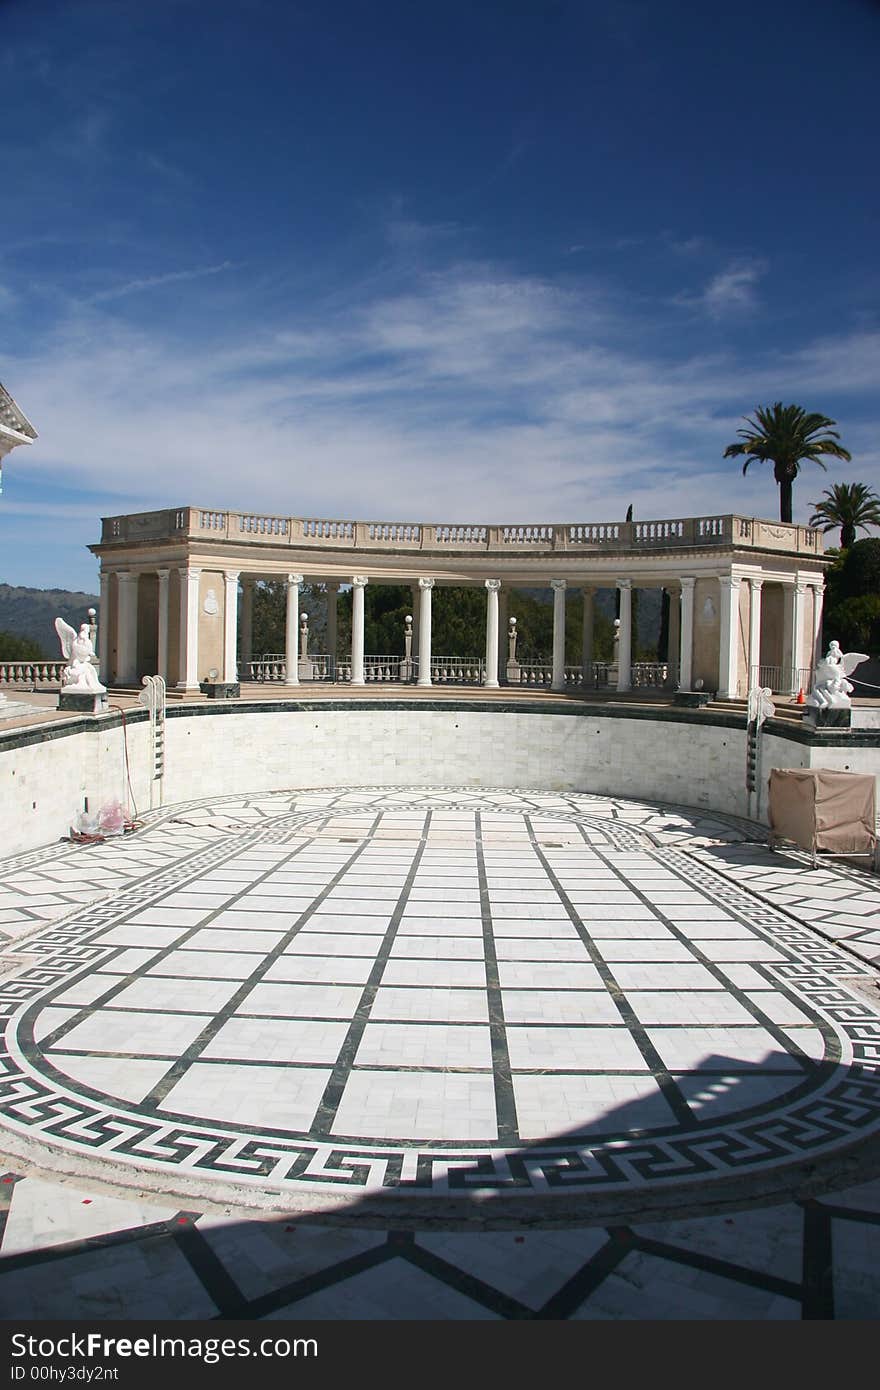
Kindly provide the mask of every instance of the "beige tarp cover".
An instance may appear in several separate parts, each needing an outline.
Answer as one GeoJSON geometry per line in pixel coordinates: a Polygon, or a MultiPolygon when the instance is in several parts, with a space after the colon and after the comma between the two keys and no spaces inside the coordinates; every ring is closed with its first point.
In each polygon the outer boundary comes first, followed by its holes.
{"type": "Polygon", "coordinates": [[[873,852],[875,844],[875,780],[874,776],[820,768],[816,769],[772,769],[769,781],[769,819],[773,837],[794,841],[803,850],[823,850],[838,854],[873,852]]]}

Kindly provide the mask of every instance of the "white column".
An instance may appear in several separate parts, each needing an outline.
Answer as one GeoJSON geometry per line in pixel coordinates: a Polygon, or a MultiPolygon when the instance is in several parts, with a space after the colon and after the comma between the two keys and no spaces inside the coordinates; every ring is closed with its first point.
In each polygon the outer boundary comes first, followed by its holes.
{"type": "Polygon", "coordinates": [[[285,686],[299,685],[298,664],[299,602],[299,586],[303,580],[303,574],[289,573],[287,576],[285,642],[285,686]]]}
{"type": "Polygon", "coordinates": [[[550,584],[553,591],[553,631],[552,654],[552,689],[561,690],[565,688],[565,597],[567,581],[563,579],[553,579],[550,584]]]}
{"type": "Polygon", "coordinates": [[[117,625],[117,659],[116,680],[118,684],[128,685],[137,682],[137,630],[138,574],[130,572],[118,572],[117,625]]]}
{"type": "Polygon", "coordinates": [[[582,679],[585,686],[591,686],[593,682],[594,623],[595,619],[594,598],[595,591],[591,588],[582,588],[583,604],[582,635],[582,679]]]}
{"type": "Polygon", "coordinates": [[[668,676],[667,685],[674,690],[678,679],[678,665],[679,661],[681,600],[679,588],[665,587],[668,598],[667,653],[668,676]]]}
{"type": "Polygon", "coordinates": [[[803,661],[805,605],[806,583],[798,580],[794,587],[792,610],[792,659],[791,690],[792,694],[798,694],[800,683],[799,671],[803,661]]]}
{"type": "Polygon", "coordinates": [[[223,682],[233,684],[238,681],[237,660],[238,588],[239,571],[224,571],[225,586],[223,682]]]}
{"type": "Polygon", "coordinates": [[[618,669],[617,690],[622,693],[631,690],[632,632],[632,621],[631,600],[632,580],[627,578],[617,580],[616,585],[620,592],[620,608],[619,617],[620,621],[618,647],[618,669]]]}
{"type": "Polygon", "coordinates": [[[682,577],[680,581],[681,585],[680,640],[679,675],[679,685],[681,689],[687,691],[691,689],[693,677],[693,653],[695,577],[682,577]]]}
{"type": "Polygon", "coordinates": [[[99,681],[106,686],[109,684],[110,618],[110,590],[111,576],[110,572],[102,570],[100,574],[100,591],[98,637],[99,673],[99,681]]]}
{"type": "Polygon", "coordinates": [[[501,587],[501,581],[497,579],[486,579],[485,584],[487,595],[485,688],[498,688],[499,612],[499,591],[501,587]]]}
{"type": "Polygon", "coordinates": [[[327,649],[330,660],[331,674],[335,674],[338,634],[338,603],[339,583],[329,581],[326,586],[327,618],[327,635],[326,639],[327,649]]]}
{"type": "Polygon", "coordinates": [[[254,576],[243,576],[242,583],[240,632],[240,677],[247,681],[251,679],[251,673],[250,664],[253,657],[253,606],[255,582],[254,576]]]}
{"type": "Polygon", "coordinates": [[[748,690],[761,684],[759,675],[761,642],[762,595],[763,577],[749,577],[750,600],[749,621],[748,690]]]}
{"type": "Polygon", "coordinates": [[[364,576],[352,576],[352,624],[351,647],[351,685],[365,685],[364,662],[365,593],[368,578],[364,576]]]}
{"type": "Polygon", "coordinates": [[[821,636],[824,594],[824,586],[820,583],[813,586],[813,619],[812,642],[812,659],[814,668],[822,656],[821,645],[821,636]]]}
{"type": "Polygon", "coordinates": [[[435,582],[433,578],[423,578],[418,581],[420,591],[418,644],[419,654],[419,671],[417,683],[420,687],[431,686],[431,640],[432,592],[435,582]]]}
{"type": "Polygon", "coordinates": [[[724,575],[719,577],[721,595],[720,614],[718,695],[724,698],[736,698],[738,691],[737,649],[739,634],[739,600],[741,579],[736,576],[724,575]]]}
{"type": "Polygon", "coordinates": [[[183,690],[198,688],[198,642],[200,569],[184,567],[179,570],[180,582],[180,633],[179,656],[179,676],[177,687],[183,690]]]}
{"type": "Polygon", "coordinates": [[[158,580],[157,668],[157,674],[167,682],[168,676],[169,644],[169,579],[170,571],[166,569],[157,570],[158,580]]]}

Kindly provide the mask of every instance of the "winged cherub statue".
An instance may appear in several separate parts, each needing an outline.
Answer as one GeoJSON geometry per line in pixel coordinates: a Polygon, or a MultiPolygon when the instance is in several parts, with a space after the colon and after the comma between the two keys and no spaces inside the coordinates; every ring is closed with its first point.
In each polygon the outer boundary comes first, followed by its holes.
{"type": "Polygon", "coordinates": [[[55,619],[55,626],[61,645],[62,653],[69,663],[63,675],[63,684],[65,691],[95,694],[106,694],[106,688],[100,682],[92,659],[96,656],[87,623],[82,624],[78,632],[61,618],[55,619]]]}
{"type": "Polygon", "coordinates": [[[851,708],[850,695],[854,688],[851,682],[847,679],[862,662],[868,659],[867,654],[855,652],[843,653],[837,641],[832,641],[825,656],[816,666],[813,687],[805,703],[818,708],[851,708]]]}

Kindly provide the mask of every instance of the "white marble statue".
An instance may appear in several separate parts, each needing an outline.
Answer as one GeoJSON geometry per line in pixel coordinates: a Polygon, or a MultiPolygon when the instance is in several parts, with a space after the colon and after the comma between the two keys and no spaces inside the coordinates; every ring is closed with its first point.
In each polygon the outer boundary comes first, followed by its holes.
{"type": "Polygon", "coordinates": [[[107,689],[99,681],[94,662],[95,653],[88,623],[83,623],[78,633],[59,616],[55,621],[55,626],[61,645],[62,653],[69,663],[62,677],[64,692],[72,693],[105,694],[107,689]]]}
{"type": "Polygon", "coordinates": [[[847,679],[862,662],[868,659],[867,654],[855,652],[843,653],[837,641],[832,641],[825,656],[816,666],[813,687],[805,702],[806,705],[822,709],[851,709],[850,695],[854,688],[851,682],[847,679]]]}

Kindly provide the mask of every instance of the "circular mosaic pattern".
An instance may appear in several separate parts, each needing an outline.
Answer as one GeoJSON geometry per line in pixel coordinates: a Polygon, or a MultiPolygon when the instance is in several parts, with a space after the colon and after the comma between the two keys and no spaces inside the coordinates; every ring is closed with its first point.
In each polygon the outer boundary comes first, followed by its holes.
{"type": "Polygon", "coordinates": [[[596,796],[383,790],[265,796],[192,806],[155,816],[143,842],[168,845],[167,866],[28,943],[41,962],[3,982],[7,1048],[0,1100],[3,1122],[18,1142],[31,1135],[67,1160],[223,1200],[330,1206],[445,1201],[515,1203],[593,1200],[766,1177],[842,1150],[877,1127],[880,1114],[875,1058],[880,1020],[873,1009],[838,983],[853,963],[804,927],[713,871],[690,850],[713,839],[745,838],[733,822],[596,796]],[[202,832],[182,855],[171,853],[180,822],[202,832]]]}

